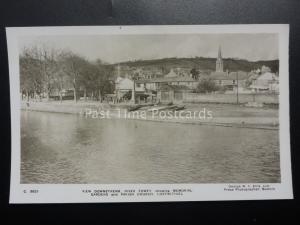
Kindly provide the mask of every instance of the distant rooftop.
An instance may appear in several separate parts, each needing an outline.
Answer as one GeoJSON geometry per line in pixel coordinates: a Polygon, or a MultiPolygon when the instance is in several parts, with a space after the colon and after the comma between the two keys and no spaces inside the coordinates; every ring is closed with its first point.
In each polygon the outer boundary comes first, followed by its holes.
{"type": "Polygon", "coordinates": [[[241,71],[237,72],[229,72],[231,73],[223,72],[212,72],[208,77],[215,80],[236,80],[238,76],[239,81],[240,80],[246,80],[248,77],[248,73],[241,71]]]}
{"type": "Polygon", "coordinates": [[[191,90],[190,88],[184,85],[167,85],[167,84],[162,86],[158,89],[165,91],[171,90],[178,91],[191,90]]]}
{"type": "Polygon", "coordinates": [[[176,77],[165,77],[161,78],[145,79],[141,79],[136,81],[136,83],[155,83],[172,82],[197,82],[197,80],[192,79],[194,78],[188,77],[182,77],[178,76],[176,77]]]}
{"type": "MultiPolygon", "coordinates": [[[[239,71],[237,72],[228,72],[230,73],[224,72],[211,72],[210,74],[200,73],[199,75],[199,79],[204,78],[216,80],[236,80],[238,76],[239,81],[240,80],[244,80],[248,79],[251,74],[243,71],[239,71]]],[[[141,79],[136,81],[136,83],[156,83],[175,82],[199,82],[199,80],[196,80],[191,77],[187,76],[166,76],[164,77],[148,79],[141,79]]]]}

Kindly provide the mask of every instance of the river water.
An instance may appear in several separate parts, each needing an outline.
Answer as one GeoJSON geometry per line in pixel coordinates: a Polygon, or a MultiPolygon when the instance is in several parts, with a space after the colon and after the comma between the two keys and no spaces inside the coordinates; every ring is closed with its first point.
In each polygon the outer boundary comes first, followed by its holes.
{"type": "Polygon", "coordinates": [[[265,183],[280,182],[279,148],[278,131],[254,129],[194,125],[118,119],[100,119],[84,118],[77,115],[27,111],[22,111],[21,116],[21,183],[92,183],[96,184],[105,183],[223,183],[265,183]]]}

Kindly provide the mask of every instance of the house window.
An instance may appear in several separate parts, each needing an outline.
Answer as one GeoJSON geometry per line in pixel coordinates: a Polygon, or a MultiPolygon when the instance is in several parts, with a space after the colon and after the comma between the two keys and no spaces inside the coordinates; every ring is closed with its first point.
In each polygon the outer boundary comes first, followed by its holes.
{"type": "Polygon", "coordinates": [[[219,80],[219,85],[223,84],[222,83],[222,80],[219,80]]]}
{"type": "Polygon", "coordinates": [[[232,80],[232,83],[235,84],[235,80],[232,80]]]}
{"type": "Polygon", "coordinates": [[[142,84],[138,83],[136,85],[138,88],[142,86],[140,85],[142,84]]]}

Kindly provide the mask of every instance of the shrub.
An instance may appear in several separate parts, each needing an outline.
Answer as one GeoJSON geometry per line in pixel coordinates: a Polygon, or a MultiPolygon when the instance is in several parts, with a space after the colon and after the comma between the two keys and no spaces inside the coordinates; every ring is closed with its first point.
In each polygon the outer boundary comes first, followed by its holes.
{"type": "Polygon", "coordinates": [[[199,83],[196,89],[196,92],[199,93],[209,93],[214,92],[219,90],[219,88],[212,79],[202,79],[199,83]]]}

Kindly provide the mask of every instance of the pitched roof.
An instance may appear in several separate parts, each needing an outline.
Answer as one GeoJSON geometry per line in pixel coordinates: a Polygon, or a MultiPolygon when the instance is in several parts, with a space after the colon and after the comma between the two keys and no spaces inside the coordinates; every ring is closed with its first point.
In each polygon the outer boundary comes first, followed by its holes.
{"type": "Polygon", "coordinates": [[[231,73],[223,72],[212,72],[210,76],[208,76],[212,79],[217,80],[236,80],[238,78],[240,80],[246,80],[248,78],[248,74],[245,72],[239,71],[241,72],[229,72],[231,73]]]}
{"type": "Polygon", "coordinates": [[[162,86],[158,89],[163,90],[172,90],[176,91],[185,90],[190,90],[190,88],[184,85],[164,85],[162,86]]]}
{"type": "Polygon", "coordinates": [[[166,75],[164,76],[169,78],[170,77],[177,77],[177,75],[173,70],[172,68],[169,73],[166,75]]]}
{"type": "Polygon", "coordinates": [[[197,81],[190,77],[182,77],[179,76],[175,77],[164,77],[160,78],[146,79],[137,80],[136,83],[155,83],[172,82],[197,82],[197,81]]]}

